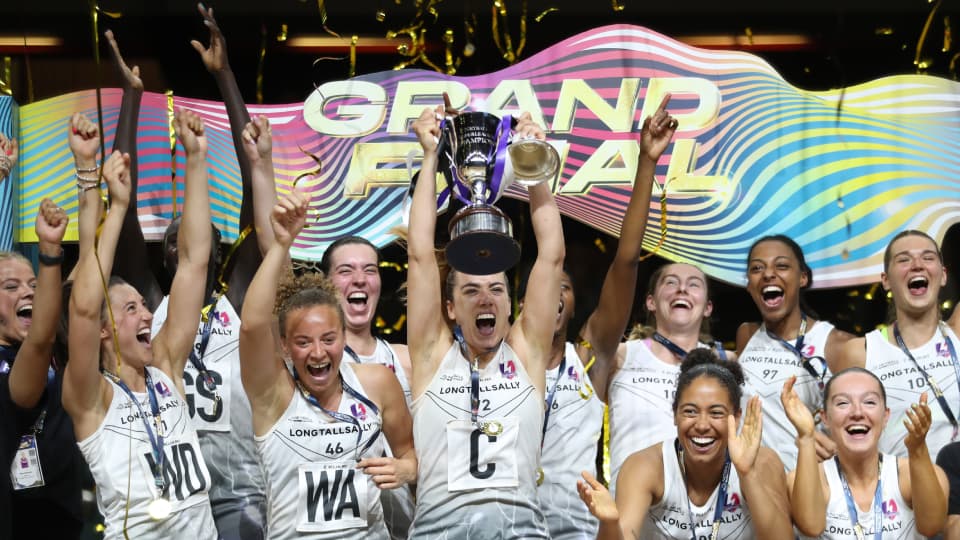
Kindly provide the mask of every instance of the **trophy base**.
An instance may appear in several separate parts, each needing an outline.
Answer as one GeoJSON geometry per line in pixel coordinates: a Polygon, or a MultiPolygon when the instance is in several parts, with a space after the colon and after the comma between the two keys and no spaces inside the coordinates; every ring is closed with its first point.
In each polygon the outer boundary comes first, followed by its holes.
{"type": "Polygon", "coordinates": [[[490,275],[504,271],[516,265],[520,258],[520,248],[518,242],[512,237],[512,225],[508,217],[495,206],[483,204],[475,204],[461,209],[450,221],[449,230],[451,239],[445,249],[447,262],[457,271],[474,275],[490,275]]]}

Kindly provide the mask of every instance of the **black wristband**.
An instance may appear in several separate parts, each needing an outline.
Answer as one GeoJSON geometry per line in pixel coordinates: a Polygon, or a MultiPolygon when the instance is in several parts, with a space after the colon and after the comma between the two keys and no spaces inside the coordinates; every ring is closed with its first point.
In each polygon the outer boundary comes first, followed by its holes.
{"type": "Polygon", "coordinates": [[[38,261],[41,265],[48,266],[57,266],[61,264],[64,257],[64,253],[61,247],[59,254],[55,256],[48,256],[41,252],[38,252],[38,261]]]}

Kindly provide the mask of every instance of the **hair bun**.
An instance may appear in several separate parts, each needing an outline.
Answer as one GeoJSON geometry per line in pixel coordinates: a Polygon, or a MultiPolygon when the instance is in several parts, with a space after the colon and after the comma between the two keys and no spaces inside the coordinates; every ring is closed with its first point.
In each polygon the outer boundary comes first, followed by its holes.
{"type": "Polygon", "coordinates": [[[738,386],[744,384],[744,377],[742,369],[738,362],[722,360],[716,354],[713,349],[700,347],[693,350],[688,353],[680,365],[680,376],[700,365],[713,365],[730,372],[738,386]]]}

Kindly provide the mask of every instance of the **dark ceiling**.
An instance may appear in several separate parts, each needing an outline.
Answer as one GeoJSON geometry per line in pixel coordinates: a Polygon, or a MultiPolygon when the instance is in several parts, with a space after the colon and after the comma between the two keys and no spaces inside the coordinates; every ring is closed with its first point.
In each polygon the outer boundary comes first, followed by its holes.
{"type": "MultiPolygon", "coordinates": [[[[924,0],[839,1],[677,0],[668,3],[645,0],[528,0],[526,57],[562,39],[597,26],[616,23],[638,24],[671,36],[710,34],[736,35],[781,33],[802,34],[812,39],[810,45],[752,51],[770,61],[789,81],[803,88],[818,89],[850,85],[884,75],[915,72],[912,59],[929,11],[937,6],[921,55],[932,62],[930,74],[953,76],[949,64],[957,50],[942,51],[947,25],[960,23],[960,0],[929,3],[924,0]],[[553,7],[538,23],[535,17],[553,7]],[[614,11],[615,2],[624,10],[614,11]]],[[[382,36],[389,30],[402,28],[417,14],[416,3],[428,4],[431,0],[276,0],[270,1],[234,0],[213,4],[229,45],[231,61],[247,100],[254,101],[259,54],[265,42],[263,97],[267,103],[300,102],[316,82],[348,77],[348,60],[313,62],[320,56],[346,56],[342,53],[295,52],[275,39],[284,23],[290,36],[306,34],[325,35],[319,5],[326,5],[327,27],[343,35],[382,36]],[[384,22],[377,21],[376,12],[383,10],[384,22]]],[[[0,35],[13,36],[38,33],[62,37],[64,45],[52,51],[33,51],[27,56],[15,45],[0,52],[11,57],[14,94],[21,103],[42,98],[96,85],[89,4],[80,0],[14,0],[0,3],[0,35]]],[[[177,95],[216,99],[216,90],[187,42],[207,38],[194,4],[188,0],[144,1],[102,0],[101,11],[123,13],[115,20],[101,14],[100,29],[113,28],[129,61],[140,64],[148,90],[173,90],[177,95]]],[[[459,76],[497,71],[507,65],[496,49],[491,33],[491,0],[434,0],[438,17],[425,25],[427,41],[434,47],[433,61],[442,62],[442,32],[449,28],[455,35],[454,52],[462,51],[465,19],[475,21],[477,53],[460,64],[459,76]]],[[[396,53],[360,53],[356,67],[359,74],[390,69],[402,58],[396,53]]],[[[518,42],[522,1],[504,0],[514,43],[518,42]]],[[[110,70],[105,70],[103,85],[115,84],[110,70]]]]}

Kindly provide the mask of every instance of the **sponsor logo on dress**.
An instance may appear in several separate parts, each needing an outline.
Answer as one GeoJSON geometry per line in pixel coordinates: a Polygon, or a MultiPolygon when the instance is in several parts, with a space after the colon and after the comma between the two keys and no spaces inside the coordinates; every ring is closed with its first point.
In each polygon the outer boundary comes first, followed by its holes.
{"type": "Polygon", "coordinates": [[[510,359],[504,363],[500,363],[500,371],[503,376],[508,379],[513,379],[516,375],[516,366],[514,360],[510,359]]]}
{"type": "Polygon", "coordinates": [[[361,403],[354,403],[350,408],[352,416],[353,416],[359,420],[365,421],[367,417],[367,411],[365,406],[361,403]]]}
{"type": "Polygon", "coordinates": [[[580,382],[580,376],[574,366],[570,366],[567,370],[567,374],[570,379],[576,382],[580,382]]]}
{"type": "Polygon", "coordinates": [[[159,381],[154,384],[154,386],[157,392],[163,397],[171,397],[172,395],[170,388],[162,381],[159,381]]]}
{"type": "Polygon", "coordinates": [[[887,500],[882,503],[882,512],[890,521],[895,520],[898,516],[898,506],[895,500],[891,498],[892,499],[887,500]]]}

